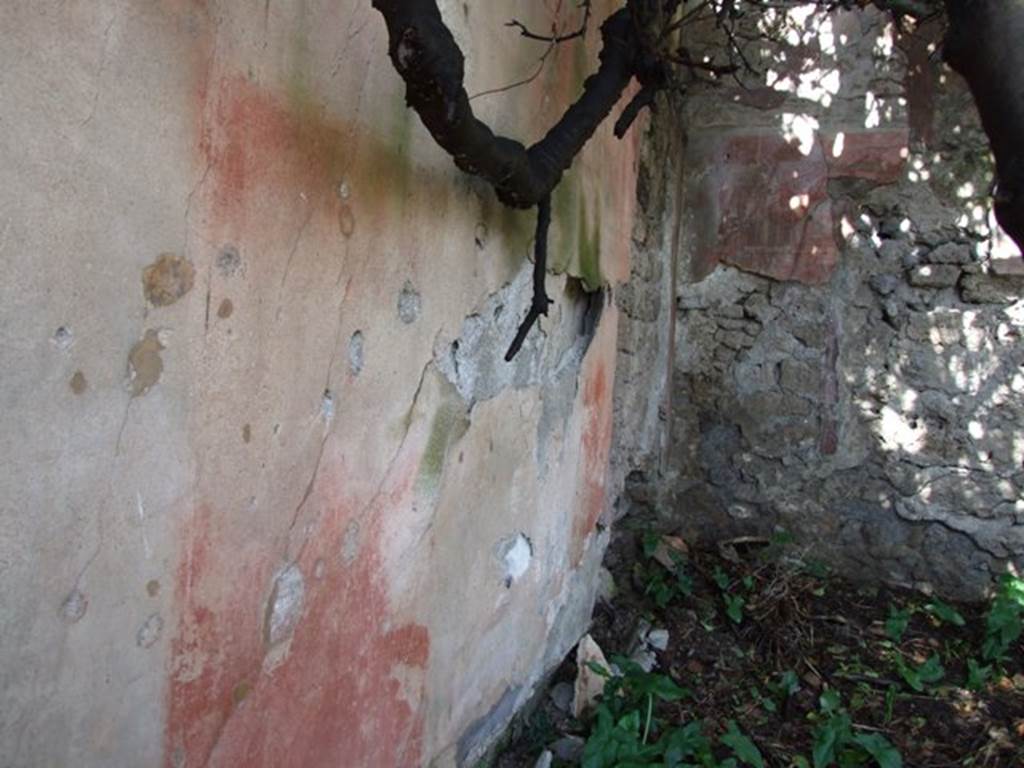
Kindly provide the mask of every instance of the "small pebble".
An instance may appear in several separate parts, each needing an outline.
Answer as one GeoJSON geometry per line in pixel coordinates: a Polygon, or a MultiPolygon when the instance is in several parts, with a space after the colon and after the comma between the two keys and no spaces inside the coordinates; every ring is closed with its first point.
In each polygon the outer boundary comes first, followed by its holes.
{"type": "Polygon", "coordinates": [[[659,628],[651,630],[647,635],[647,644],[651,647],[657,650],[662,651],[666,650],[669,639],[669,634],[668,630],[659,628]]]}

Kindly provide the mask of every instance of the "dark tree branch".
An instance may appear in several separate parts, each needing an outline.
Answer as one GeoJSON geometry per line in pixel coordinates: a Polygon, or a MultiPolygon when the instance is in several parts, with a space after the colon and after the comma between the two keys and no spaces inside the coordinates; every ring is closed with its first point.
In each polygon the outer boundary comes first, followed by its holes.
{"type": "Polygon", "coordinates": [[[946,0],[950,26],[944,48],[944,55],[950,66],[965,78],[971,91],[995,157],[997,181],[993,207],[999,224],[1024,252],[1024,46],[1024,4],[1016,0],[946,0]]]}
{"type": "MultiPolygon", "coordinates": [[[[653,14],[672,16],[683,0],[628,0],[623,8],[609,16],[601,26],[602,45],[598,69],[585,80],[582,93],[541,140],[527,149],[521,142],[496,134],[474,115],[464,84],[464,57],[433,0],[373,0],[373,5],[384,17],[389,36],[389,56],[406,85],[406,102],[419,116],[430,134],[463,171],[477,175],[490,182],[502,204],[517,208],[538,207],[534,273],[534,296],[531,308],[505,358],[512,359],[541,314],[546,314],[549,300],[544,290],[547,233],[550,222],[550,194],[581,149],[612,110],[635,75],[643,85],[619,122],[618,136],[632,123],[640,109],[651,102],[655,90],[666,81],[662,67],[652,60],[640,36],[642,22],[653,14]]],[[[584,0],[585,16],[578,35],[584,33],[591,12],[589,0],[584,0]]],[[[526,36],[536,38],[523,25],[513,22],[526,36]]]]}
{"type": "MultiPolygon", "coordinates": [[[[706,69],[717,75],[739,70],[756,71],[742,49],[735,30],[743,12],[734,2],[720,3],[717,9],[705,2],[676,18],[684,0],[628,0],[600,26],[602,43],[598,69],[585,80],[582,93],[540,141],[528,148],[517,140],[496,134],[474,115],[464,84],[464,57],[433,0],[373,0],[373,6],[382,14],[388,30],[390,59],[406,84],[406,104],[417,112],[429,133],[463,171],[480,176],[492,185],[501,203],[514,208],[538,207],[534,271],[534,293],[532,305],[505,357],[512,359],[541,314],[546,314],[550,302],[544,290],[547,233],[550,222],[550,195],[581,149],[609,114],[634,77],[641,86],[615,124],[615,135],[621,138],[644,107],[651,106],[658,92],[674,86],[671,66],[706,69]],[[688,51],[668,49],[672,32],[687,20],[711,9],[725,35],[730,65],[690,61],[688,51]]],[[[967,79],[994,151],[998,179],[994,210],[1000,223],[1018,245],[1024,248],[1024,79],[1024,4],[1019,0],[944,0],[951,23],[946,49],[947,61],[967,79]]],[[[934,14],[940,0],[870,0],[895,14],[920,18],[934,14]]],[[[580,29],[563,35],[537,36],[518,21],[509,22],[524,36],[554,45],[585,34],[591,13],[590,0],[583,0],[584,18],[580,29]]],[[[819,0],[822,8],[844,7],[850,0],[819,0]]],[[[785,0],[757,3],[761,8],[789,6],[785,0]]]]}
{"type": "Polygon", "coordinates": [[[374,0],[373,5],[383,16],[389,32],[389,55],[406,84],[406,103],[416,111],[436,142],[451,155],[460,169],[480,176],[491,183],[503,204],[519,208],[531,208],[552,191],[577,154],[612,109],[633,76],[640,48],[629,5],[609,17],[601,27],[603,45],[598,70],[585,81],[582,95],[538,143],[528,149],[518,141],[496,134],[474,115],[463,85],[464,57],[433,0],[374,0]]]}
{"type": "Polygon", "coordinates": [[[547,259],[547,239],[550,222],[550,195],[540,201],[537,207],[538,211],[534,247],[533,288],[531,307],[518,329],[516,336],[506,352],[505,361],[511,361],[519,351],[529,331],[542,314],[546,316],[551,301],[546,293],[545,282],[547,259]]]}
{"type": "Polygon", "coordinates": [[[518,28],[522,36],[528,39],[556,44],[569,41],[584,36],[586,32],[591,14],[591,0],[582,0],[580,5],[584,10],[584,16],[580,25],[575,31],[561,35],[552,35],[546,36],[533,33],[522,23],[514,19],[508,22],[506,26],[518,28]]]}
{"type": "Polygon", "coordinates": [[[658,89],[652,86],[643,86],[635,95],[627,105],[615,123],[613,131],[616,138],[622,139],[643,108],[653,106],[658,89]]]}

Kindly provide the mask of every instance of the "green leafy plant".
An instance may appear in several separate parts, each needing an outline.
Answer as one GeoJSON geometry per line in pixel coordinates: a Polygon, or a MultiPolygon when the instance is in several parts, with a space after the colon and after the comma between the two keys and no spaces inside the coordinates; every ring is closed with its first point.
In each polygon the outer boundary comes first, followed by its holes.
{"type": "Polygon", "coordinates": [[[595,663],[590,664],[591,669],[606,678],[601,703],[597,706],[595,725],[584,749],[583,768],[610,768],[614,766],[646,765],[645,761],[663,754],[663,745],[651,742],[651,733],[661,728],[654,715],[655,700],[677,701],[690,695],[688,690],[679,686],[667,675],[646,671],[637,663],[627,658],[616,656],[611,659],[620,672],[617,676],[595,663]]]}
{"type": "MultiPolygon", "coordinates": [[[[746,596],[738,591],[734,591],[734,584],[729,576],[720,566],[716,566],[712,574],[712,579],[720,590],[725,607],[726,615],[736,626],[742,623],[744,616],[744,609],[746,605],[746,596]]],[[[754,587],[754,579],[748,575],[739,580],[735,585],[735,587],[745,592],[749,592],[754,587]]]]}
{"type": "Polygon", "coordinates": [[[719,566],[717,566],[713,569],[712,578],[718,587],[722,592],[726,592],[730,589],[731,580],[727,573],[719,566]]]}
{"type": "Polygon", "coordinates": [[[688,597],[692,595],[694,586],[692,577],[687,573],[685,556],[678,552],[669,549],[668,554],[673,566],[669,568],[654,558],[662,538],[658,533],[648,531],[642,535],[642,547],[647,562],[637,567],[640,580],[644,585],[644,594],[650,596],[659,608],[665,608],[674,600],[680,597],[688,597]]]}
{"type": "Polygon", "coordinates": [[[712,741],[704,735],[702,722],[696,721],[665,730],[655,714],[656,701],[677,701],[690,695],[688,690],[679,686],[666,675],[653,672],[645,672],[637,663],[622,657],[612,657],[621,674],[615,675],[598,664],[591,664],[591,669],[606,678],[601,700],[596,709],[591,731],[583,750],[581,768],[736,768],[741,764],[755,768],[765,768],[763,757],[753,741],[741,731],[734,721],[729,721],[726,732],[720,738],[721,745],[731,750],[734,756],[719,762],[714,756],[712,741]]]}
{"type": "Polygon", "coordinates": [[[902,758],[898,750],[881,734],[856,732],[849,715],[842,705],[840,695],[835,690],[826,690],[819,699],[820,713],[820,722],[815,732],[812,753],[812,764],[814,768],[825,768],[834,764],[844,768],[861,765],[870,760],[882,768],[902,768],[902,758]]]}
{"type": "Polygon", "coordinates": [[[726,614],[732,622],[738,625],[742,623],[744,613],[745,599],[742,595],[724,594],[723,599],[725,603],[726,610],[726,614]]]}
{"type": "Polygon", "coordinates": [[[769,689],[783,700],[797,693],[800,689],[799,679],[795,671],[791,669],[783,672],[780,676],[778,682],[769,684],[769,689]]]}
{"type": "Polygon", "coordinates": [[[985,636],[982,647],[983,658],[987,661],[1002,661],[1010,648],[1020,637],[1022,630],[1022,614],[1024,614],[1024,580],[1011,574],[1004,574],[1000,580],[999,586],[986,615],[985,636]]]}
{"type": "Polygon", "coordinates": [[[895,643],[899,643],[907,629],[911,615],[911,611],[905,608],[898,610],[891,606],[889,613],[884,625],[887,636],[895,643]]]}
{"type": "Polygon", "coordinates": [[[722,743],[732,749],[735,755],[743,764],[759,768],[764,768],[764,761],[760,752],[752,740],[739,730],[734,720],[729,720],[727,724],[727,732],[721,736],[722,743]]]}
{"type": "Polygon", "coordinates": [[[897,657],[896,662],[897,670],[901,677],[914,691],[921,692],[928,685],[939,682],[945,675],[945,670],[938,655],[934,654],[921,664],[916,666],[907,664],[901,657],[897,657]]]}
{"type": "Polygon", "coordinates": [[[751,688],[751,696],[760,703],[761,707],[768,712],[775,713],[800,689],[799,680],[794,670],[786,670],[775,680],[769,680],[764,683],[769,695],[762,695],[756,687],[751,688]]]}
{"type": "Polygon", "coordinates": [[[708,766],[716,765],[711,749],[711,741],[702,734],[702,724],[698,721],[693,721],[671,731],[664,740],[664,760],[666,765],[673,766],[691,765],[708,766]]]}
{"type": "Polygon", "coordinates": [[[941,622],[960,627],[965,626],[966,622],[964,618],[958,611],[948,604],[938,599],[936,599],[924,605],[925,611],[932,615],[941,622]]]}
{"type": "Polygon", "coordinates": [[[967,660],[968,672],[965,687],[973,691],[982,691],[990,678],[993,670],[993,665],[981,665],[976,659],[971,658],[967,660]]]}

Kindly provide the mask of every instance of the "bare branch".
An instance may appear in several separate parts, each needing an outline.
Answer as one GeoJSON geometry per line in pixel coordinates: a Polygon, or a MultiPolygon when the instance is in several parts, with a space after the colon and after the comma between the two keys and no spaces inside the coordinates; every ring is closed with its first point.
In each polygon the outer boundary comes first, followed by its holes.
{"type": "Polygon", "coordinates": [[[599,68],[584,82],[583,93],[541,140],[528,149],[518,141],[497,135],[474,115],[463,85],[464,57],[442,17],[435,0],[374,0],[373,6],[383,15],[389,31],[389,53],[395,67],[406,83],[406,103],[416,111],[436,142],[451,155],[460,169],[483,177],[493,186],[501,202],[520,209],[534,206],[550,193],[582,147],[611,110],[634,75],[638,62],[637,32],[632,20],[630,7],[636,0],[612,15],[601,25],[602,43],[599,68]]]}
{"type": "Polygon", "coordinates": [[[546,36],[533,33],[523,24],[516,20],[510,20],[505,26],[519,28],[521,36],[533,40],[557,44],[585,36],[591,14],[591,0],[582,0],[580,7],[584,9],[584,16],[580,26],[575,31],[560,35],[555,34],[546,36]]]}
{"type": "Polygon", "coordinates": [[[545,281],[547,258],[547,239],[551,216],[549,195],[539,201],[534,246],[533,289],[531,307],[518,329],[516,336],[506,352],[505,361],[511,361],[519,351],[533,325],[538,321],[541,315],[546,315],[551,302],[546,293],[545,281]]]}

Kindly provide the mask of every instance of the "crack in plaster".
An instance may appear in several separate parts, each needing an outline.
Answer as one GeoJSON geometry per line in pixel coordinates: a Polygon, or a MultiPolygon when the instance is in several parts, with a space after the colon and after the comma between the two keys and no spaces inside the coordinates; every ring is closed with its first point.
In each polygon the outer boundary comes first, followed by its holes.
{"type": "Polygon", "coordinates": [[[117,14],[115,11],[104,29],[100,60],[94,79],[96,83],[95,91],[90,109],[87,115],[79,125],[79,129],[85,128],[93,119],[97,110],[99,99],[102,92],[101,81],[107,65],[109,46],[109,39],[111,30],[117,18],[117,14]]]}
{"type": "Polygon", "coordinates": [[[308,210],[306,215],[296,234],[290,249],[282,275],[280,286],[283,289],[290,271],[291,266],[301,240],[312,219],[315,206],[308,203],[303,194],[303,200],[307,202],[308,210]]]}

